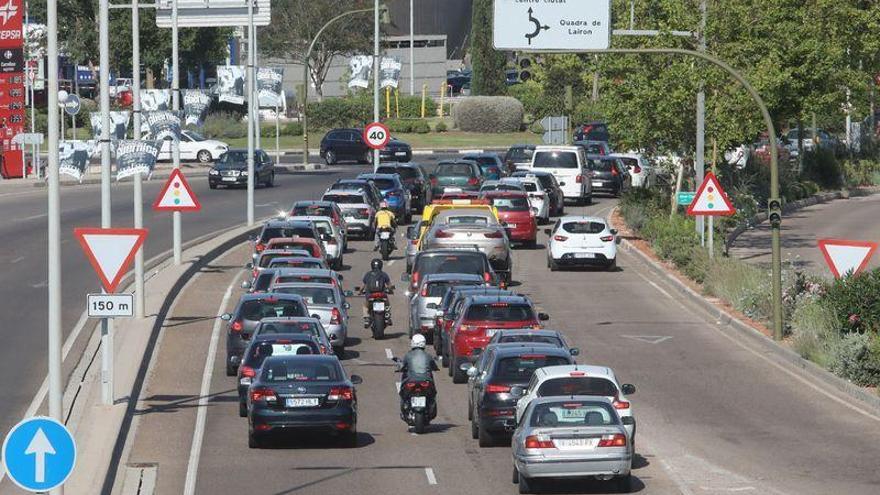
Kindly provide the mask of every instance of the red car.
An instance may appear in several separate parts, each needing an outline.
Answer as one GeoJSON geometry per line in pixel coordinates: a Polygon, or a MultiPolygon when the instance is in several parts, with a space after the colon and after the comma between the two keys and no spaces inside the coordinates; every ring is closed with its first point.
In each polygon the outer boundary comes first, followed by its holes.
{"type": "Polygon", "coordinates": [[[295,250],[299,249],[307,251],[314,257],[320,259],[326,259],[323,245],[314,239],[301,237],[287,237],[283,238],[274,238],[269,240],[266,249],[291,249],[295,250]]]}
{"type": "Polygon", "coordinates": [[[532,303],[527,297],[519,295],[482,295],[468,297],[452,326],[451,337],[450,373],[454,383],[463,383],[467,381],[466,372],[460,368],[463,363],[468,362],[474,363],[496,332],[501,329],[542,328],[542,322],[549,319],[548,315],[537,312],[532,303]]]}
{"type": "Polygon", "coordinates": [[[505,224],[511,241],[525,244],[531,247],[535,245],[537,237],[537,222],[534,210],[530,207],[527,193],[514,191],[493,191],[485,193],[485,198],[489,199],[498,212],[499,220],[505,224]]]}

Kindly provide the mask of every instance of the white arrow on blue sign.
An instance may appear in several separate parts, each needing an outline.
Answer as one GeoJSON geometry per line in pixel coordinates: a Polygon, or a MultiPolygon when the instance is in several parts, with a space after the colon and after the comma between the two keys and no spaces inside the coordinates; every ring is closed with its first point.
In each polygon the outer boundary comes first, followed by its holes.
{"type": "Polygon", "coordinates": [[[20,487],[31,492],[43,492],[51,490],[63,484],[71,474],[76,462],[76,447],[74,439],[66,427],[56,420],[46,417],[33,417],[18,423],[5,438],[2,448],[2,460],[9,478],[20,487]]]}

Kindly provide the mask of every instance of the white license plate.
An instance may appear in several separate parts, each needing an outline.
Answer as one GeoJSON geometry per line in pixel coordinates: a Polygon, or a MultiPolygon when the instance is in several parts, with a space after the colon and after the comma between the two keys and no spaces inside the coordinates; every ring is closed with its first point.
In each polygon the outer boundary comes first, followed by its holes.
{"type": "Polygon", "coordinates": [[[426,407],[426,397],[420,396],[413,396],[415,397],[411,397],[411,406],[414,407],[426,407]]]}
{"type": "Polygon", "coordinates": [[[230,182],[234,182],[238,179],[235,177],[224,177],[220,180],[230,182]]]}
{"type": "Polygon", "coordinates": [[[248,377],[244,377],[240,379],[240,384],[243,385],[250,385],[252,379],[248,377]]]}
{"type": "Polygon", "coordinates": [[[390,239],[391,235],[391,233],[389,232],[381,232],[380,235],[380,239],[386,240],[384,239],[390,239]]]}
{"type": "Polygon", "coordinates": [[[318,406],[319,402],[318,398],[287,398],[285,402],[286,407],[290,408],[307,407],[314,407],[318,406]]]}
{"type": "Polygon", "coordinates": [[[344,217],[344,220],[349,223],[353,223],[356,222],[357,219],[353,217],[344,217]]]}
{"type": "Polygon", "coordinates": [[[580,258],[585,259],[583,258],[590,259],[595,258],[595,254],[593,253],[575,253],[574,256],[576,258],[580,258]]]}
{"type": "Polygon", "coordinates": [[[593,181],[592,184],[593,187],[602,187],[603,185],[603,183],[598,181],[593,181]]]}
{"type": "Polygon", "coordinates": [[[462,192],[462,188],[458,187],[444,187],[444,192],[452,193],[457,192],[462,192]]]}
{"type": "Polygon", "coordinates": [[[598,443],[598,439],[592,438],[576,438],[574,439],[554,439],[553,442],[558,449],[591,449],[596,447],[598,443]]]}
{"type": "Polygon", "coordinates": [[[385,309],[385,303],[383,302],[374,302],[372,305],[373,310],[376,311],[384,311],[385,309]]]}
{"type": "Polygon", "coordinates": [[[395,155],[400,156],[406,156],[406,152],[395,152],[395,155]]]}
{"type": "Polygon", "coordinates": [[[508,228],[512,229],[517,227],[517,224],[513,224],[509,223],[505,226],[508,228]]]}

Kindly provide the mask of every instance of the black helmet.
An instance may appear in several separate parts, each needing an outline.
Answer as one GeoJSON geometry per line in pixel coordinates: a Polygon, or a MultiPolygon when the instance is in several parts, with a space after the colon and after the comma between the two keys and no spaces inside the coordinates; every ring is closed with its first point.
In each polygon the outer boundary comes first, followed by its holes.
{"type": "Polygon", "coordinates": [[[383,261],[380,259],[376,258],[371,261],[371,268],[374,270],[381,270],[383,267],[383,261]]]}

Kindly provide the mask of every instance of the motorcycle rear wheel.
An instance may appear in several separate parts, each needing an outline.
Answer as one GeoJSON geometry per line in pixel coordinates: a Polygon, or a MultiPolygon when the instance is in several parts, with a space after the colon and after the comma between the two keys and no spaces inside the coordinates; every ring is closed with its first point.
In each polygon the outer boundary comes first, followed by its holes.
{"type": "Polygon", "coordinates": [[[384,336],[385,322],[384,315],[378,315],[374,314],[372,320],[372,334],[373,338],[377,340],[381,340],[384,336]]]}
{"type": "Polygon", "coordinates": [[[414,429],[415,433],[420,434],[424,433],[425,429],[427,423],[424,410],[423,412],[418,412],[414,413],[414,429]]]}

